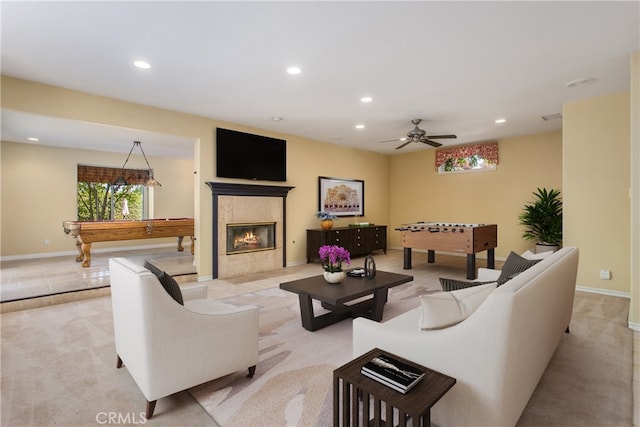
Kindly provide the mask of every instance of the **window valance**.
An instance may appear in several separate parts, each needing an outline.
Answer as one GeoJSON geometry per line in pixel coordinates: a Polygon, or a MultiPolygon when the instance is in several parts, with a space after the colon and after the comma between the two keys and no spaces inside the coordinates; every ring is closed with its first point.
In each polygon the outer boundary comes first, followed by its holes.
{"type": "Polygon", "coordinates": [[[118,177],[123,176],[123,177],[129,185],[144,185],[149,178],[149,171],[145,169],[127,169],[81,165],[77,165],[77,182],[114,183],[118,177]]]}
{"type": "Polygon", "coordinates": [[[436,151],[435,166],[437,169],[451,159],[464,159],[476,156],[480,157],[491,163],[498,164],[498,142],[493,142],[469,145],[455,147],[438,150],[436,151]]]}

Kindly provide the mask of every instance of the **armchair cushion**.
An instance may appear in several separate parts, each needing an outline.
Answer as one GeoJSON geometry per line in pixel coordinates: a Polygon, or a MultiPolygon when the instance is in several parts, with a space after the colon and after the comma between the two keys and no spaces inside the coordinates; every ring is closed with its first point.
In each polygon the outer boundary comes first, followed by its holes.
{"type": "Polygon", "coordinates": [[[180,288],[176,280],[165,272],[162,273],[158,278],[162,286],[169,295],[177,302],[182,305],[184,305],[184,302],[180,288]]]}
{"type": "Polygon", "coordinates": [[[474,312],[492,291],[496,289],[498,283],[494,282],[469,288],[457,290],[452,292],[438,292],[420,296],[421,310],[421,314],[419,324],[420,329],[424,330],[439,329],[448,327],[456,324],[464,320],[474,312]]]}

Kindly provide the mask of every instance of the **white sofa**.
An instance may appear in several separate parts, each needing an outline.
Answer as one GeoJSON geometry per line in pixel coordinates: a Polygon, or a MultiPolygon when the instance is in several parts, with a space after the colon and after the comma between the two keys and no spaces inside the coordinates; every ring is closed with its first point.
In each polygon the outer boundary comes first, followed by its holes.
{"type": "Polygon", "coordinates": [[[431,410],[431,421],[438,426],[512,426],[516,424],[569,324],[572,312],[578,263],[578,248],[565,247],[493,290],[467,318],[454,326],[433,330],[420,330],[422,306],[379,324],[364,318],[356,318],[353,322],[353,356],[357,357],[376,347],[395,354],[456,378],[457,383],[431,410]]]}
{"type": "Polygon", "coordinates": [[[151,418],[157,399],[240,370],[249,369],[249,376],[253,376],[258,359],[258,308],[254,306],[238,307],[207,299],[207,286],[201,285],[180,288],[184,305],[179,304],[164,288],[156,276],[147,269],[124,258],[110,258],[109,263],[113,319],[118,368],[124,364],[147,400],[146,419],[151,418]]]}

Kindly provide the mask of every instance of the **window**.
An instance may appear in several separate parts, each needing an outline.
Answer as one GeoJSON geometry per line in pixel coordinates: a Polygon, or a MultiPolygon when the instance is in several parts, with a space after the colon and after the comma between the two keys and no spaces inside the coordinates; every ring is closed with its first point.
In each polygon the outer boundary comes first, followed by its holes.
{"type": "Polygon", "coordinates": [[[450,148],[436,151],[436,155],[435,166],[438,173],[467,172],[492,170],[496,169],[498,162],[498,142],[491,142],[450,148]]]}
{"type": "Polygon", "coordinates": [[[148,178],[148,171],[143,170],[108,168],[78,165],[77,194],[77,216],[80,221],[135,219],[142,219],[147,217],[147,207],[148,193],[147,188],[142,185],[148,178]],[[123,174],[129,185],[113,185],[114,181],[123,174]]]}

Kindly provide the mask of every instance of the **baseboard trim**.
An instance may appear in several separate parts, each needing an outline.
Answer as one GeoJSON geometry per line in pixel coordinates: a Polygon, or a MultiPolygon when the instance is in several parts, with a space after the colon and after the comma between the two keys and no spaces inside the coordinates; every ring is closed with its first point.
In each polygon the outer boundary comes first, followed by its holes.
{"type": "Polygon", "coordinates": [[[630,299],[630,292],[625,292],[609,290],[604,289],[587,287],[581,286],[576,286],[576,290],[579,291],[597,294],[605,295],[609,296],[620,297],[630,299]]]}

